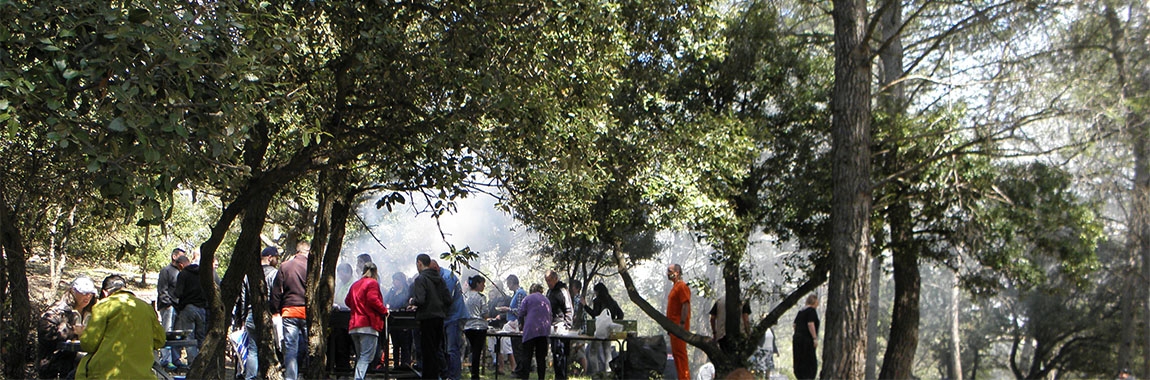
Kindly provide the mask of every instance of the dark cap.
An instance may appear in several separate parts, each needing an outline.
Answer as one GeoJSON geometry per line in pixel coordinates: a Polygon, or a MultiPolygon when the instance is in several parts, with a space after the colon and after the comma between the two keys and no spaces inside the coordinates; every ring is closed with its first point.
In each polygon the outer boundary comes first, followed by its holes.
{"type": "Polygon", "coordinates": [[[261,251],[261,257],[276,256],[280,255],[279,254],[278,250],[275,246],[270,246],[265,248],[261,251]]]}

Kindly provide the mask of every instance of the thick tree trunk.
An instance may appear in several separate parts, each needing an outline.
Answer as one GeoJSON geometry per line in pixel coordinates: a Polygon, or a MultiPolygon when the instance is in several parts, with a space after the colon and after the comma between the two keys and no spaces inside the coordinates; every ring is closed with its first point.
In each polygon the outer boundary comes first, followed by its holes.
{"type": "Polygon", "coordinates": [[[260,235],[274,191],[263,191],[241,203],[235,202],[228,207],[236,206],[243,209],[240,234],[237,238],[229,268],[223,277],[221,286],[217,287],[214,278],[214,271],[211,266],[216,247],[209,250],[201,245],[201,282],[209,297],[209,324],[211,328],[200,355],[189,373],[189,377],[211,379],[226,379],[225,355],[229,348],[227,338],[231,320],[232,310],[240,293],[245,275],[252,272],[251,267],[259,267],[260,235]]]}
{"type": "Polygon", "coordinates": [[[327,360],[327,337],[332,334],[330,320],[334,295],[334,278],[346,230],[347,221],[350,215],[352,195],[346,194],[347,172],[343,170],[329,171],[320,174],[319,218],[308,268],[308,291],[309,359],[308,378],[324,378],[327,360]]]}
{"type": "Polygon", "coordinates": [[[912,241],[912,228],[909,208],[903,202],[893,206],[887,219],[891,227],[892,237],[891,252],[892,250],[895,287],[894,304],[889,339],[879,379],[907,379],[912,377],[914,356],[917,349],[920,313],[920,286],[921,278],[918,264],[918,254],[912,241]]]}
{"type": "Polygon", "coordinates": [[[29,340],[29,333],[32,329],[31,314],[31,306],[25,260],[25,247],[12,210],[7,201],[4,188],[0,186],[0,244],[3,248],[7,281],[7,290],[10,297],[6,300],[11,308],[4,315],[12,319],[2,326],[0,347],[3,351],[4,376],[10,379],[19,379],[28,377],[25,370],[31,353],[29,348],[34,347],[29,340]]]}
{"type": "Polygon", "coordinates": [[[833,161],[832,168],[833,187],[831,261],[823,352],[822,379],[859,379],[865,376],[866,331],[869,269],[871,194],[871,168],[870,164],[871,122],[870,52],[866,41],[867,15],[866,0],[833,0],[833,14],[835,33],[835,80],[831,106],[832,110],[833,161]]]}

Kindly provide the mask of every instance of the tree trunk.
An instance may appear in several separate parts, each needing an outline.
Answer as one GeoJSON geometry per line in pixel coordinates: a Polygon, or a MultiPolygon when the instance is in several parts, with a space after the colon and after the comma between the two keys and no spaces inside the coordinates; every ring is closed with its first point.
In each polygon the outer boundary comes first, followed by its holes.
{"type": "Polygon", "coordinates": [[[201,271],[200,280],[209,298],[209,323],[210,329],[199,356],[189,372],[190,378],[217,379],[226,379],[225,354],[229,348],[227,338],[231,312],[239,294],[244,276],[252,271],[251,267],[259,267],[258,254],[260,247],[259,237],[271,199],[274,195],[274,191],[255,191],[252,197],[239,197],[226,208],[224,214],[213,229],[212,237],[201,246],[201,271]],[[216,233],[226,234],[228,227],[238,214],[238,209],[243,209],[240,234],[237,238],[229,268],[223,277],[221,286],[216,286],[212,264],[219,241],[216,233]]]}
{"type": "Polygon", "coordinates": [[[313,240],[313,250],[308,262],[308,334],[309,366],[306,378],[324,378],[326,367],[327,337],[331,335],[330,319],[334,295],[334,282],[335,270],[338,263],[351,207],[351,196],[345,193],[348,174],[343,170],[320,173],[319,215],[315,238],[313,240]]]}
{"type": "Polygon", "coordinates": [[[148,260],[150,251],[150,233],[151,225],[149,224],[145,226],[145,231],[143,243],[140,252],[141,252],[140,277],[139,283],[142,288],[147,285],[148,260]]]}
{"type": "Polygon", "coordinates": [[[878,316],[881,314],[881,291],[882,255],[875,255],[872,259],[871,265],[870,282],[870,309],[868,313],[867,340],[866,375],[866,380],[873,380],[877,378],[877,365],[878,351],[877,338],[880,333],[878,316]]]}
{"type": "MultiPolygon", "coordinates": [[[[1120,102],[1119,106],[1123,108],[1124,130],[1128,133],[1134,160],[1134,176],[1131,200],[1131,214],[1129,243],[1136,253],[1134,256],[1141,259],[1141,276],[1140,283],[1150,278],[1150,211],[1147,204],[1150,199],[1150,127],[1142,115],[1127,103],[1145,95],[1139,93],[1132,82],[1137,82],[1137,69],[1133,70],[1134,80],[1129,76],[1133,73],[1127,65],[1127,54],[1128,45],[1125,26],[1114,7],[1107,3],[1104,11],[1110,34],[1109,48],[1116,70],[1116,84],[1121,90],[1120,102]]],[[[1141,376],[1150,377],[1150,334],[1143,334],[1143,365],[1141,376]]],[[[1150,298],[1142,298],[1144,325],[1150,327],[1150,298]]],[[[1140,297],[1150,297],[1150,292],[1146,292],[1140,297]]],[[[1134,335],[1131,330],[1123,333],[1134,335]]]]}
{"type": "Polygon", "coordinates": [[[831,261],[823,352],[822,379],[857,379],[865,377],[866,329],[867,313],[871,198],[871,168],[870,164],[871,124],[870,52],[866,41],[867,13],[866,0],[834,0],[832,13],[834,21],[835,57],[835,80],[831,104],[832,114],[833,159],[832,168],[833,187],[831,261]]]}
{"type": "Polygon", "coordinates": [[[3,351],[4,376],[10,379],[19,379],[28,377],[25,370],[31,353],[29,348],[35,346],[29,342],[29,334],[32,330],[31,315],[31,307],[25,259],[25,248],[22,237],[16,223],[16,219],[7,201],[4,188],[0,185],[0,245],[4,248],[8,293],[10,297],[5,301],[10,302],[10,312],[4,315],[11,317],[11,322],[0,327],[2,339],[0,347],[3,351]]]}
{"type": "MultiPolygon", "coordinates": [[[[961,290],[959,286],[958,278],[956,273],[951,272],[951,284],[950,299],[948,311],[949,313],[949,327],[950,331],[948,343],[949,343],[949,355],[947,359],[951,364],[949,367],[951,371],[948,375],[951,380],[962,380],[961,346],[960,313],[961,290]]],[[[957,259],[961,261],[961,256],[957,259]]],[[[960,261],[958,266],[961,266],[960,261]]]]}
{"type": "Polygon", "coordinates": [[[1120,302],[1121,324],[1121,340],[1118,350],[1118,366],[1122,368],[1130,368],[1132,353],[1135,334],[1134,317],[1136,312],[1135,300],[1137,296],[1135,290],[1135,284],[1140,283],[1135,275],[1132,274],[1135,267],[1131,262],[1131,267],[1123,272],[1129,272],[1123,275],[1124,284],[1120,302]]]}
{"type": "Polygon", "coordinates": [[[920,312],[920,286],[921,278],[918,263],[918,254],[912,240],[912,222],[909,208],[904,202],[892,206],[887,219],[890,225],[892,236],[891,252],[892,250],[895,288],[894,302],[889,339],[880,375],[880,379],[907,379],[912,377],[914,357],[917,349],[920,312]]]}

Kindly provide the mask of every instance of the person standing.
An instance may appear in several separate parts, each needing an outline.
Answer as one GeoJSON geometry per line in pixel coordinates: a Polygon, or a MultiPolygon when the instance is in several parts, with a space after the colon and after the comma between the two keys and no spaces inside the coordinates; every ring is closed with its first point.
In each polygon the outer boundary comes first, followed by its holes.
{"type": "MultiPolygon", "coordinates": [[[[393,350],[393,358],[395,361],[395,369],[400,370],[409,369],[411,364],[412,356],[412,332],[408,329],[393,329],[389,331],[391,338],[391,343],[393,350]]],[[[407,308],[410,300],[410,290],[407,284],[407,279],[403,272],[395,272],[392,276],[392,286],[388,291],[384,299],[385,303],[388,308],[397,310],[407,308]]]]}
{"type": "Polygon", "coordinates": [[[154,361],[154,352],[165,345],[166,333],[150,303],[139,298],[131,292],[124,289],[127,280],[118,275],[110,275],[102,282],[102,292],[105,297],[93,307],[92,316],[80,339],[80,349],[87,353],[76,368],[76,379],[109,379],[113,378],[134,379],[155,378],[152,368],[154,361]]]}
{"type": "Polygon", "coordinates": [[[76,350],[66,350],[60,349],[60,343],[78,339],[85,329],[85,323],[90,316],[95,303],[97,290],[92,280],[84,275],[73,280],[69,288],[58,302],[42,315],[38,326],[39,356],[39,378],[46,379],[65,378],[70,372],[76,368],[77,354],[76,350]]]}
{"type": "Polygon", "coordinates": [[[461,373],[463,333],[464,325],[468,317],[463,295],[463,292],[459,278],[448,268],[440,267],[436,261],[432,260],[431,266],[439,271],[441,277],[444,281],[446,287],[450,294],[449,305],[445,315],[446,359],[447,363],[443,377],[447,379],[461,379],[461,373]]]}
{"type": "Polygon", "coordinates": [[[363,267],[362,277],[351,286],[343,302],[351,310],[351,316],[347,328],[351,336],[358,355],[355,367],[355,380],[364,380],[369,366],[376,355],[380,332],[384,329],[384,319],[388,313],[388,309],[384,304],[377,279],[378,275],[378,269],[374,263],[366,263],[363,267]]]}
{"type": "Polygon", "coordinates": [[[539,380],[544,380],[546,369],[546,357],[548,345],[548,338],[552,325],[552,317],[551,302],[543,294],[543,286],[539,284],[532,284],[531,293],[520,303],[517,313],[522,324],[523,340],[523,349],[524,353],[520,365],[519,378],[525,380],[529,378],[532,366],[531,359],[535,359],[536,370],[539,380]]]}
{"type": "MultiPolygon", "coordinates": [[[[274,312],[271,295],[275,280],[278,276],[279,252],[279,248],[272,246],[267,246],[261,252],[261,268],[264,276],[266,287],[266,297],[268,310],[274,312]]],[[[273,325],[272,332],[274,340],[273,340],[275,347],[282,347],[282,334],[283,326],[281,317],[276,314],[273,318],[273,325]]]]}
{"type": "Polygon", "coordinates": [[[439,379],[444,366],[442,362],[442,354],[444,346],[444,321],[450,300],[450,295],[439,271],[431,267],[432,262],[428,254],[419,254],[416,259],[416,267],[419,273],[412,286],[411,306],[416,312],[415,316],[420,326],[420,345],[422,362],[421,379],[439,379]]]}
{"type": "Polygon", "coordinates": [[[197,340],[195,345],[184,348],[187,353],[187,362],[180,366],[190,366],[197,356],[208,331],[206,309],[208,300],[200,281],[200,268],[199,264],[189,263],[188,257],[179,257],[180,263],[184,267],[177,278],[175,293],[178,300],[176,306],[177,312],[176,329],[191,332],[193,337],[197,340]]]}
{"type": "MultiPolygon", "coordinates": [[[[690,290],[682,278],[682,270],[680,264],[672,264],[667,266],[667,277],[673,284],[667,300],[666,316],[674,323],[679,325],[685,330],[690,331],[690,322],[691,314],[690,305],[691,295],[690,290]]],[[[686,343],[672,334],[670,338],[670,344],[678,379],[691,379],[686,347],[686,343]]]]}
{"type": "MultiPolygon", "coordinates": [[[[521,324],[517,315],[521,301],[527,297],[527,293],[520,285],[519,279],[516,275],[512,274],[505,279],[505,284],[512,294],[509,302],[509,306],[496,308],[497,310],[506,312],[505,317],[509,324],[516,330],[521,330],[521,324]]],[[[510,367],[514,375],[522,371],[518,364],[524,361],[522,355],[522,337],[511,337],[510,342],[512,350],[512,355],[510,358],[510,367]]]]}
{"type": "Polygon", "coordinates": [[[796,379],[814,379],[817,375],[818,367],[816,350],[818,337],[819,321],[817,310],[819,300],[817,295],[813,294],[806,298],[806,307],[799,312],[794,320],[793,349],[793,366],[796,379]]]}
{"type": "MultiPolygon", "coordinates": [[[[182,249],[177,247],[171,251],[171,263],[159,271],[157,282],[157,309],[159,313],[162,326],[168,331],[173,331],[176,315],[176,307],[177,300],[174,294],[175,287],[178,276],[183,267],[177,260],[181,257],[186,257],[186,252],[182,249]]],[[[161,349],[160,356],[160,365],[172,368],[171,348],[166,347],[161,349]]]]}
{"type": "MultiPolygon", "coordinates": [[[[600,282],[593,287],[594,298],[590,308],[584,306],[582,309],[593,318],[598,318],[603,312],[607,312],[610,317],[613,321],[618,321],[624,318],[624,313],[618,304],[609,293],[608,288],[604,284],[600,282]]],[[[588,369],[590,375],[605,372],[610,359],[608,356],[611,343],[606,341],[592,341],[589,346],[590,350],[590,357],[588,369]]],[[[597,330],[596,335],[608,336],[610,332],[601,332],[597,330]]],[[[583,302],[586,303],[586,298],[583,298],[583,302]]]]}
{"type": "MultiPolygon", "coordinates": [[[[574,310],[570,294],[566,285],[560,280],[557,272],[551,270],[544,276],[549,288],[547,295],[552,313],[552,322],[553,330],[563,334],[572,329],[573,316],[574,310]]],[[[556,380],[567,380],[567,359],[568,355],[567,342],[562,339],[551,340],[552,358],[556,380]]]]}
{"type": "MultiPolygon", "coordinates": [[[[731,345],[731,341],[726,333],[726,298],[722,295],[714,304],[709,313],[709,322],[715,339],[722,350],[729,351],[735,349],[731,345]]],[[[739,330],[744,334],[750,333],[750,323],[749,318],[751,311],[749,302],[741,301],[740,304],[741,313],[739,318],[740,326],[739,330]]]]}
{"type": "Polygon", "coordinates": [[[310,250],[310,243],[302,241],[297,244],[297,250],[292,259],[283,263],[274,283],[272,291],[272,311],[275,317],[282,318],[283,327],[285,380],[297,380],[302,361],[306,365],[307,349],[307,314],[306,310],[307,300],[306,294],[308,261],[310,250]]]}
{"type": "Polygon", "coordinates": [[[464,294],[465,305],[468,316],[464,324],[464,332],[471,348],[471,362],[470,371],[472,380],[478,380],[481,366],[481,361],[488,324],[484,314],[487,298],[482,292],[485,290],[486,280],[481,276],[477,275],[468,279],[468,292],[464,294]]]}

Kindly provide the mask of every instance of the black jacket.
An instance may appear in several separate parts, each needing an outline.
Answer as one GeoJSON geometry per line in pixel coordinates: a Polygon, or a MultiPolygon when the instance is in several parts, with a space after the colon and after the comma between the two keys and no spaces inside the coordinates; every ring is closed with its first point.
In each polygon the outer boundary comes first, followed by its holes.
{"type": "Polygon", "coordinates": [[[444,281],[437,270],[429,268],[425,268],[415,279],[411,289],[412,300],[411,304],[417,306],[416,313],[416,320],[422,320],[436,318],[445,318],[447,310],[450,306],[451,296],[444,281]]]}
{"type": "Polygon", "coordinates": [[[162,269],[159,273],[157,283],[157,303],[159,308],[162,309],[166,307],[173,306],[178,302],[178,298],[173,295],[180,270],[174,264],[170,264],[162,269]]]}
{"type": "Polygon", "coordinates": [[[200,281],[200,269],[199,265],[193,264],[188,266],[181,271],[177,278],[174,294],[177,298],[176,308],[181,311],[188,305],[195,305],[202,308],[207,308],[207,298],[200,281]]]}

